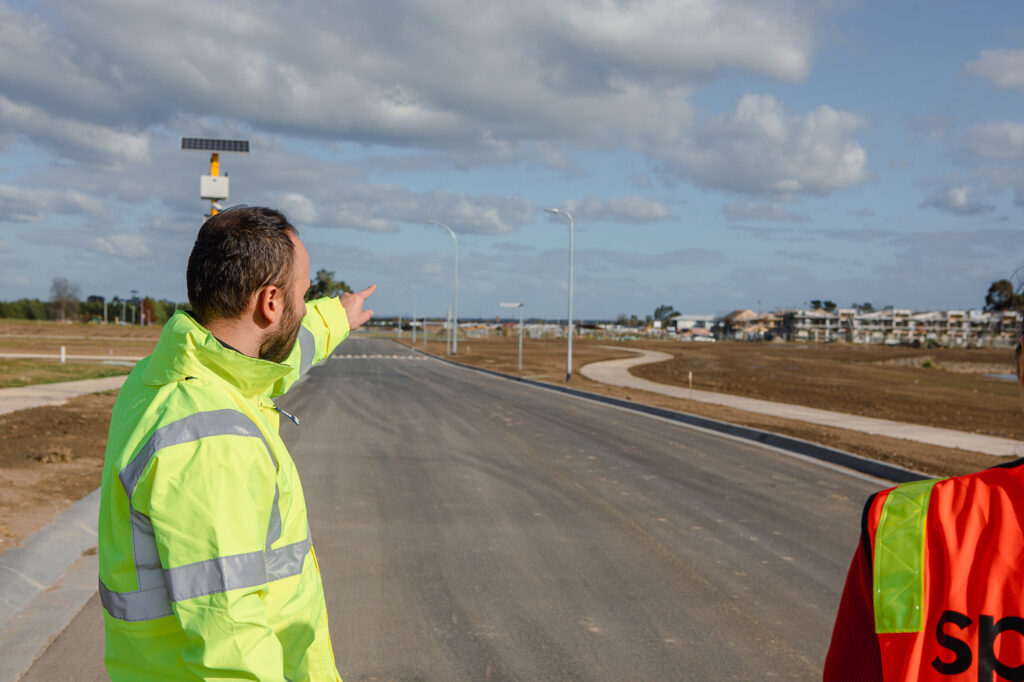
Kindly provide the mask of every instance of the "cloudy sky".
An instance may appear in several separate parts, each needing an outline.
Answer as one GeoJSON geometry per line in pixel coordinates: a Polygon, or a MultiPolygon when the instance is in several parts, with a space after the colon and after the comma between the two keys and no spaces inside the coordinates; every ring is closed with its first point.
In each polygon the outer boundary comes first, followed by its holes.
{"type": "Polygon", "coordinates": [[[575,312],[586,319],[650,313],[663,302],[690,314],[794,307],[814,298],[921,309],[980,308],[989,285],[1024,265],[1024,5],[1015,2],[707,0],[391,0],[369,3],[152,1],[0,0],[0,299],[47,297],[53,277],[68,277],[86,294],[125,295],[133,289],[160,298],[185,299],[184,264],[208,204],[199,200],[199,175],[208,172],[208,155],[179,151],[180,136],[245,138],[253,144],[250,155],[221,155],[221,168],[232,178],[229,202],[284,209],[310,248],[313,269],[327,268],[355,287],[378,283],[374,308],[381,314],[442,314],[451,298],[452,239],[428,219],[448,224],[459,235],[459,317],[509,316],[499,301],[522,300],[529,316],[565,317],[569,223],[542,210],[557,206],[575,216],[575,312]]]}

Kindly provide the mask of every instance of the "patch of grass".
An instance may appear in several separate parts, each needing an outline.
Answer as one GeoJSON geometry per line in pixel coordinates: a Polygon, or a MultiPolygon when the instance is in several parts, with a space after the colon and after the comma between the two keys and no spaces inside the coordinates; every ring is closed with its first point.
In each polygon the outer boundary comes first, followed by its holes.
{"type": "Polygon", "coordinates": [[[99,363],[68,362],[63,364],[55,360],[25,359],[0,359],[0,388],[5,388],[99,378],[124,375],[131,371],[130,367],[119,365],[107,365],[99,363]]]}

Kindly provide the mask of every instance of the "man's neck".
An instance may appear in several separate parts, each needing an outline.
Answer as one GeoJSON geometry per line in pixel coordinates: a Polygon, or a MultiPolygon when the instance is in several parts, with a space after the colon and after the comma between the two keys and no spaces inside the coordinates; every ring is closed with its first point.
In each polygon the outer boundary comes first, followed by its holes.
{"type": "Polygon", "coordinates": [[[203,326],[208,330],[223,344],[245,355],[255,358],[259,357],[259,352],[261,336],[251,323],[243,319],[234,320],[222,319],[213,320],[203,326]]]}

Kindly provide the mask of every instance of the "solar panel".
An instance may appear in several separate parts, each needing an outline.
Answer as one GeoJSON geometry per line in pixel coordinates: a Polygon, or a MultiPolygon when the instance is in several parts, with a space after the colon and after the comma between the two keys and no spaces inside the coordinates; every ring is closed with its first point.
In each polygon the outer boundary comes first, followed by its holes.
{"type": "Polygon", "coordinates": [[[181,150],[190,150],[216,152],[226,152],[249,153],[249,140],[236,140],[204,138],[181,137],[181,150]]]}

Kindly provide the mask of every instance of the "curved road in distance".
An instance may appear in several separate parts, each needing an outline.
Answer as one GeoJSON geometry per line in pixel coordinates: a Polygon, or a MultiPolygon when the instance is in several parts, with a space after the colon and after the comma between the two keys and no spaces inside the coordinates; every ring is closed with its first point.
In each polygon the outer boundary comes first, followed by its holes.
{"type": "MultiPolygon", "coordinates": [[[[845,572],[857,541],[864,498],[886,484],[673,423],[429,360],[389,341],[356,338],[348,341],[279,404],[302,419],[300,428],[283,419],[281,429],[302,475],[319,565],[323,574],[339,671],[346,680],[627,680],[819,679],[845,572]]],[[[23,680],[58,679],[60,660],[73,661],[78,680],[100,665],[102,632],[97,638],[98,607],[94,598],[23,680]]]]}

